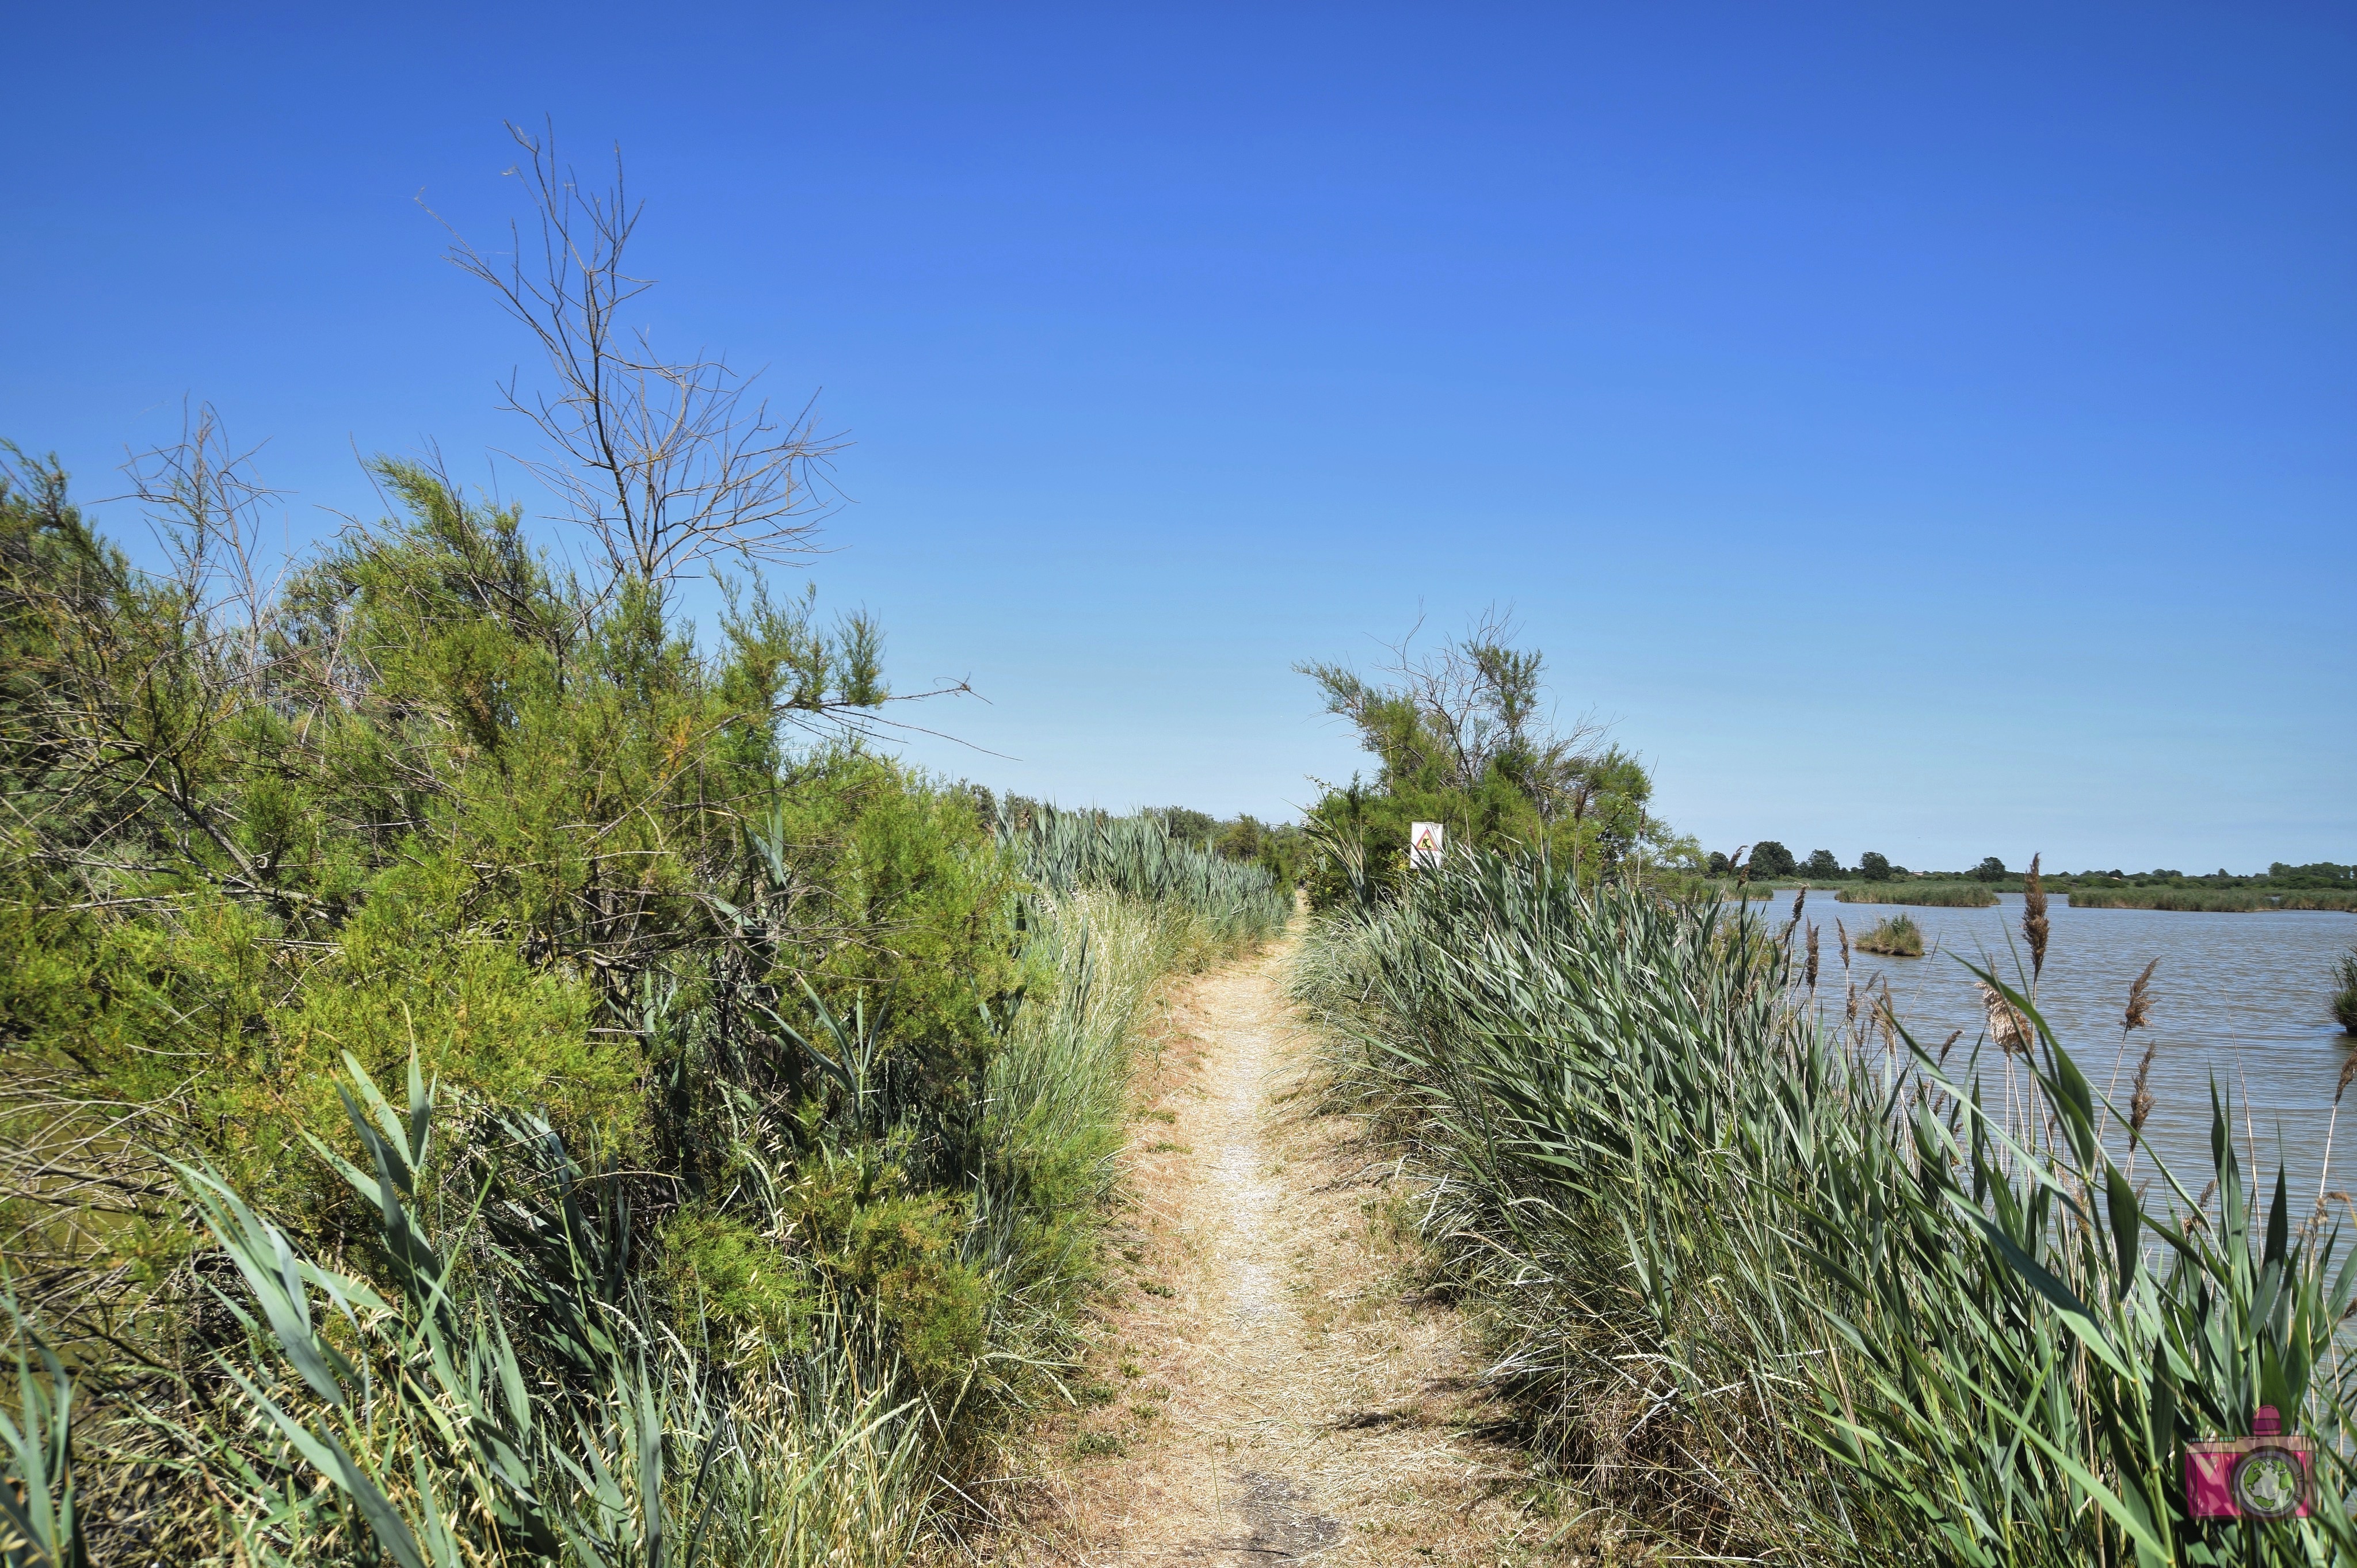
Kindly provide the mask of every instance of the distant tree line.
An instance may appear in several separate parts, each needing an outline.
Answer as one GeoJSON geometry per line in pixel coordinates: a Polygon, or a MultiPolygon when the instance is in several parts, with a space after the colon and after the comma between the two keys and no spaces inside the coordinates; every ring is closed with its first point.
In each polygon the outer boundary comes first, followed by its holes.
{"type": "MultiPolygon", "coordinates": [[[[1854,880],[1878,882],[1919,877],[1996,883],[2018,881],[2020,875],[1996,855],[1986,856],[1969,870],[1913,872],[1876,851],[1865,852],[1854,866],[1845,866],[1831,851],[1817,848],[1803,860],[1779,841],[1763,840],[1739,849],[1732,855],[1714,850],[1706,856],[1705,870],[1712,878],[1741,877],[1751,882],[1803,878],[1814,882],[1854,880]]],[[[2240,875],[2225,871],[2190,875],[2169,867],[2134,873],[2115,869],[2046,874],[2043,880],[2051,886],[2125,887],[2129,886],[2247,887],[2272,890],[2343,889],[2357,886],[2357,865],[2323,862],[2297,865],[2276,861],[2264,874],[2240,875]]]]}

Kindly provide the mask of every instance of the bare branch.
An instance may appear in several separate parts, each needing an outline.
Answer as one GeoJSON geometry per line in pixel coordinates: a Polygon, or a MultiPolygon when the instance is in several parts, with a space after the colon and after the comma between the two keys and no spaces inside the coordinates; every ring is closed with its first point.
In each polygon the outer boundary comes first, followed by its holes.
{"type": "Polygon", "coordinates": [[[844,443],[817,430],[812,403],[785,417],[751,394],[756,376],[736,372],[718,356],[664,360],[643,330],[625,325],[625,310],[652,282],[624,271],[625,254],[641,209],[628,195],[619,148],[609,187],[586,190],[558,156],[553,130],[538,136],[508,125],[526,161],[511,172],[525,182],[539,222],[539,244],[528,264],[523,231],[511,224],[511,250],[503,257],[479,250],[452,229],[448,260],[491,287],[505,309],[533,334],[553,373],[553,392],[525,394],[514,375],[501,390],[505,406],[531,421],[546,443],[543,456],[517,458],[563,501],[568,517],[597,542],[614,575],[662,585],[718,558],[779,562],[813,553],[816,527],[841,501],[830,478],[830,459],[844,443]]]}

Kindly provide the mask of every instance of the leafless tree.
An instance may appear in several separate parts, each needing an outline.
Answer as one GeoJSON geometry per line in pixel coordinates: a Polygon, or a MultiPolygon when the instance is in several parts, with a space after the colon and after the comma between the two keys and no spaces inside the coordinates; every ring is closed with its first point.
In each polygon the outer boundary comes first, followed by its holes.
{"type": "Polygon", "coordinates": [[[525,157],[511,173],[526,183],[538,220],[538,245],[531,249],[521,225],[511,224],[511,249],[503,255],[479,250],[451,228],[450,261],[493,288],[504,307],[535,336],[554,377],[553,391],[526,394],[515,375],[501,389],[508,407],[534,424],[546,444],[539,456],[518,456],[599,544],[613,573],[660,587],[717,556],[774,562],[809,553],[816,524],[839,499],[827,477],[829,459],[843,443],[817,432],[810,403],[787,419],[750,394],[757,376],[737,372],[716,355],[669,360],[657,353],[645,330],[626,325],[625,310],[653,281],[625,272],[625,253],[642,209],[628,195],[618,148],[610,186],[588,190],[559,158],[553,129],[537,136],[511,123],[507,129],[525,157]]]}
{"type": "Polygon", "coordinates": [[[169,579],[188,607],[193,640],[210,665],[234,678],[255,678],[264,653],[266,624],[290,558],[284,549],[271,561],[262,548],[266,517],[281,493],[260,482],[253,460],[261,446],[240,449],[231,441],[221,415],[212,403],[184,404],[179,439],[139,452],[128,452],[121,468],[133,488],[117,499],[138,501],[170,566],[169,579]]]}

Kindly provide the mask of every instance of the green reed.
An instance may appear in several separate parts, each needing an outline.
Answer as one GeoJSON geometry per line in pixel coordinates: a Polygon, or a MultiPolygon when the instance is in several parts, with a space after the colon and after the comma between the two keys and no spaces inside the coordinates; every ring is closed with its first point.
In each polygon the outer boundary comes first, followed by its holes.
{"type": "Polygon", "coordinates": [[[1925,950],[1921,930],[1908,915],[1900,914],[1881,919],[1853,941],[1857,950],[1889,956],[1921,957],[1925,950]]]}
{"type": "Polygon", "coordinates": [[[2357,1282],[2336,1232],[2275,1178],[2271,1202],[2255,1203],[2227,1102],[2213,1094],[2212,1156],[2198,1195],[2140,1141],[2146,1096],[2124,1117],[2094,1090],[2039,1013],[2031,988],[1985,976],[2035,1027],[2025,1052],[1920,1047],[1883,1004],[1855,995],[1838,1026],[1816,1023],[1794,929],[1709,901],[1670,902],[1626,886],[1584,893],[1543,860],[1466,855],[1415,883],[1401,902],[1320,925],[1298,971],[1296,989],[1356,1047],[1356,1080],[1440,1179],[1432,1230],[1497,1347],[1493,1378],[1521,1402],[1540,1444],[1587,1508],[1705,1553],[1867,1563],[1906,1554],[1953,1563],[2312,1563],[2357,1550],[2347,1516],[2349,1384],[2333,1337],[2357,1282]],[[2321,1517],[2292,1525],[2205,1525],[2186,1519],[2179,1456],[2186,1436],[2244,1433],[2264,1402],[2322,1445],[2321,1517]]]}
{"type": "Polygon", "coordinates": [[[2357,910],[2357,894],[2333,890],[2298,890],[2272,894],[2255,888],[2154,887],[2072,888],[2070,897],[2072,908],[2107,908],[2170,910],[2195,912],[2236,912],[2273,910],[2357,910]]]}
{"type": "Polygon", "coordinates": [[[1835,893],[1836,901],[1846,903],[1910,905],[1919,907],[1963,908],[1986,908],[1998,903],[1996,894],[1986,885],[1966,882],[1878,883],[1845,884],[1835,893]]]}
{"type": "Polygon", "coordinates": [[[998,827],[999,837],[1040,887],[1060,894],[1084,887],[1103,888],[1159,905],[1173,904],[1188,908],[1222,941],[1253,940],[1279,929],[1291,911],[1291,901],[1265,866],[1224,858],[1205,846],[1174,837],[1159,818],[1145,814],[1116,818],[1097,812],[1042,810],[998,827]]]}

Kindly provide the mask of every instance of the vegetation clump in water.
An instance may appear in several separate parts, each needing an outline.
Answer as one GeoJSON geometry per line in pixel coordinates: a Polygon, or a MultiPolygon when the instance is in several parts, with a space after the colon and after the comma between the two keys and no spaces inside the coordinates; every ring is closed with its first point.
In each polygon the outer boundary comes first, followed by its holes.
{"type": "Polygon", "coordinates": [[[1900,914],[1883,918],[1855,940],[1854,946],[1860,950],[1888,956],[1921,957],[1924,950],[1922,937],[1920,929],[1908,915],[1900,914]]]}
{"type": "Polygon", "coordinates": [[[2070,888],[2071,906],[2075,908],[2124,908],[2202,912],[2250,912],[2274,910],[2357,910],[2357,892],[2327,888],[2271,892],[2263,887],[2207,888],[2197,886],[2101,887],[2081,885],[2070,888]]]}
{"type": "Polygon", "coordinates": [[[1965,881],[1920,881],[1886,884],[1852,884],[1840,886],[1835,895],[1837,902],[1949,908],[1987,908],[1998,903],[1997,894],[1984,883],[1965,881]]]}

